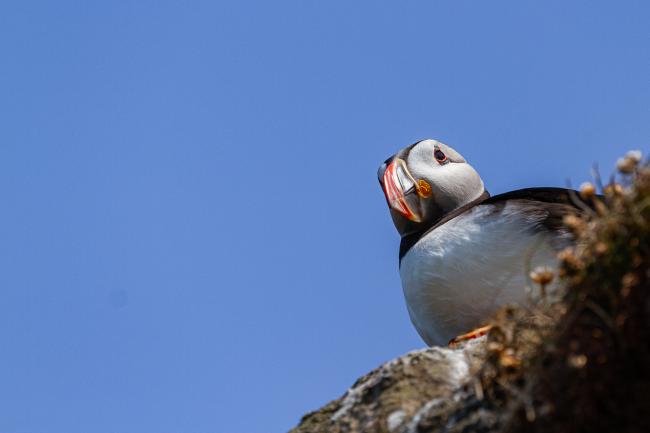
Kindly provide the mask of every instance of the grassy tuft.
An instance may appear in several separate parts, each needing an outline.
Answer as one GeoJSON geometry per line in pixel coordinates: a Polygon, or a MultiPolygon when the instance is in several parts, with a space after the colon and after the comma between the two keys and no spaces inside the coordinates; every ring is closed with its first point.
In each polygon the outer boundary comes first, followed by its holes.
{"type": "MultiPolygon", "coordinates": [[[[596,188],[590,183],[582,185],[579,200],[590,200],[592,204],[582,216],[569,216],[564,220],[577,239],[577,247],[560,252],[559,276],[566,290],[561,299],[541,304],[531,311],[520,308],[505,308],[499,315],[488,339],[488,356],[479,378],[483,394],[502,415],[504,431],[519,432],[650,432],[650,168],[647,163],[641,163],[639,152],[631,152],[618,162],[618,181],[603,188],[603,196],[594,195],[596,188]]],[[[538,271],[531,273],[532,280],[537,282],[541,291],[549,276],[538,271]]]]}

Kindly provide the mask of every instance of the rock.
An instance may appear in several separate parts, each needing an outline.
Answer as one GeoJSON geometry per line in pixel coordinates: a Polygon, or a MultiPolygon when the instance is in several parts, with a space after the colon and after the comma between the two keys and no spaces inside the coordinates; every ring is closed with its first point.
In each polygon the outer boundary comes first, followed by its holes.
{"type": "MultiPolygon", "coordinates": [[[[480,368],[485,350],[485,336],[457,349],[435,347],[414,351],[385,364],[361,378],[341,397],[317,411],[305,415],[292,433],[382,432],[397,433],[436,431],[444,425],[448,431],[462,431],[461,427],[478,422],[476,409],[480,409],[473,380],[475,371],[480,368]]],[[[487,426],[491,423],[487,420],[479,420],[487,426]]]]}

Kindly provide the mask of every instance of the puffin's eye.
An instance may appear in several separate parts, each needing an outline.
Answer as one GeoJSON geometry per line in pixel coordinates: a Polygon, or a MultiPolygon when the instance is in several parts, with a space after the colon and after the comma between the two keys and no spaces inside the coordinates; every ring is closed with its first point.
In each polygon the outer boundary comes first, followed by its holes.
{"type": "Polygon", "coordinates": [[[436,148],[434,152],[434,156],[437,162],[441,164],[446,162],[447,161],[447,157],[440,149],[436,148]]]}

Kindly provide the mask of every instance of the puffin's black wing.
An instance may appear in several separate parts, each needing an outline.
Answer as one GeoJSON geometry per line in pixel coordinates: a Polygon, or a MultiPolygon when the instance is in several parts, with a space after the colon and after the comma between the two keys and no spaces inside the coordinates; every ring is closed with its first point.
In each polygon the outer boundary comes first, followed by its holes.
{"type": "Polygon", "coordinates": [[[562,188],[541,187],[537,188],[528,188],[512,191],[494,196],[485,200],[480,204],[492,204],[498,207],[505,206],[506,202],[516,203],[522,214],[539,215],[540,211],[544,211],[545,217],[540,222],[540,229],[555,232],[566,231],[563,220],[566,215],[580,213],[584,211],[585,207],[593,208],[593,203],[581,201],[578,191],[562,188]]]}

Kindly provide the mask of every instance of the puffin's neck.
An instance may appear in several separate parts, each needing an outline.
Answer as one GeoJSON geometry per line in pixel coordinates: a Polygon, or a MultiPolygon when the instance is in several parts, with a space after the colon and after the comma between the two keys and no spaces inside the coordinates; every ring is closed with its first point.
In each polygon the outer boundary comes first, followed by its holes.
{"type": "Polygon", "coordinates": [[[431,231],[461,214],[473,207],[488,199],[490,195],[488,191],[484,189],[484,192],[477,198],[441,216],[440,218],[420,224],[417,230],[403,235],[402,236],[400,244],[399,257],[400,264],[403,257],[410,249],[414,245],[425,235],[431,231]]]}

